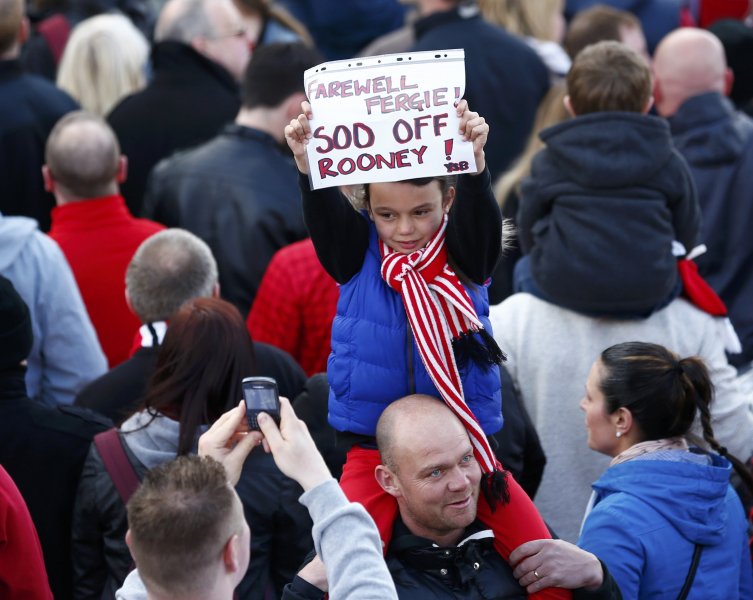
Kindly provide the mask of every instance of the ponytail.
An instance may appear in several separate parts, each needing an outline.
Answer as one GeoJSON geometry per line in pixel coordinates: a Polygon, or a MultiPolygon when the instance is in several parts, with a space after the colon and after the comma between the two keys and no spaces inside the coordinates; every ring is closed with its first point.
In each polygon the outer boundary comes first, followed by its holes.
{"type": "Polygon", "coordinates": [[[710,447],[721,456],[729,460],[745,487],[753,494],[753,475],[743,462],[733,455],[715,439],[713,430],[711,425],[710,404],[713,394],[707,393],[709,381],[705,365],[696,357],[681,359],[678,363],[683,372],[684,384],[688,386],[688,390],[694,397],[699,414],[703,437],[710,447]],[[699,377],[699,367],[706,373],[706,377],[699,377]]]}

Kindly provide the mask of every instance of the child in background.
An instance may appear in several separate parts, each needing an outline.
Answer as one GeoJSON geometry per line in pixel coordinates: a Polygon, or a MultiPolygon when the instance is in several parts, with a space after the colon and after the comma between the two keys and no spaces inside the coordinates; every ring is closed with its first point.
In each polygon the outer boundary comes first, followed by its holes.
{"type": "Polygon", "coordinates": [[[646,114],[653,104],[651,74],[643,58],[620,43],[609,41],[591,45],[578,55],[567,77],[566,108],[575,118],[545,130],[540,136],[546,146],[533,160],[530,178],[523,182],[517,222],[521,247],[526,256],[517,264],[515,276],[517,291],[529,292],[564,307],[591,315],[619,317],[645,317],[672,301],[682,291],[672,241],[679,241],[688,253],[696,243],[700,222],[699,209],[692,177],[682,156],[675,150],[666,121],[646,114]]]}
{"type": "MultiPolygon", "coordinates": [[[[380,461],[375,442],[376,423],[387,404],[409,394],[422,393],[443,399],[465,425],[484,475],[477,516],[494,530],[496,550],[507,560],[511,551],[526,540],[551,537],[534,505],[512,478],[504,476],[486,438],[503,426],[498,365],[503,356],[490,334],[486,283],[501,251],[502,219],[493,195],[483,150],[489,126],[461,100],[457,107],[461,133],[472,142],[479,174],[429,178],[365,185],[363,210],[359,214],[335,187],[310,191],[305,146],[311,136],[309,103],[302,103],[303,113],[286,127],[285,135],[300,172],[305,220],[322,265],[341,286],[328,369],[330,387],[329,421],[350,448],[340,483],[350,499],[362,503],[376,521],[386,548],[397,512],[396,501],[378,486],[373,471],[380,461]]],[[[542,598],[570,598],[569,591],[551,588],[531,597],[542,598]]]]}

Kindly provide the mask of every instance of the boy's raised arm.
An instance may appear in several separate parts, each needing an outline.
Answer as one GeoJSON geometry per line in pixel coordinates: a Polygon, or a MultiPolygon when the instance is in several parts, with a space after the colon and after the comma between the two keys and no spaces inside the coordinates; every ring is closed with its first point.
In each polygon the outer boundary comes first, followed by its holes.
{"type": "Polygon", "coordinates": [[[466,139],[472,141],[478,172],[472,175],[460,175],[458,180],[457,197],[451,209],[447,237],[448,250],[460,270],[475,283],[482,284],[490,277],[501,252],[502,242],[502,216],[492,191],[490,174],[486,166],[484,148],[489,132],[489,127],[484,118],[469,110],[467,101],[463,99],[458,103],[457,110],[461,118],[460,131],[466,139]]]}
{"type": "Polygon", "coordinates": [[[309,170],[306,154],[306,146],[312,137],[310,122],[312,116],[310,104],[305,100],[301,105],[302,113],[285,127],[285,138],[292,152],[298,169],[301,174],[299,181],[303,204],[304,219],[320,262],[326,271],[340,284],[347,282],[360,270],[368,244],[368,224],[364,218],[356,212],[342,193],[336,188],[327,188],[311,191],[308,179],[309,170]]]}

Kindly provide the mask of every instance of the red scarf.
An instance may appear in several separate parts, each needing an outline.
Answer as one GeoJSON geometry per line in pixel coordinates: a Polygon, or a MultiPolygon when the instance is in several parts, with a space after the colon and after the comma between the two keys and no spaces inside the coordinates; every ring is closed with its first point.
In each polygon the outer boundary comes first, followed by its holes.
{"type": "Polygon", "coordinates": [[[491,473],[500,467],[485,435],[475,416],[465,402],[462,384],[452,348],[452,340],[460,338],[463,334],[474,333],[483,329],[469,296],[456,275],[448,265],[445,243],[447,219],[445,214],[441,226],[424,248],[407,255],[394,251],[382,241],[380,245],[382,258],[381,276],[394,290],[401,294],[411,328],[422,360],[430,377],[447,405],[466,427],[474,449],[474,454],[484,473],[491,473]]]}

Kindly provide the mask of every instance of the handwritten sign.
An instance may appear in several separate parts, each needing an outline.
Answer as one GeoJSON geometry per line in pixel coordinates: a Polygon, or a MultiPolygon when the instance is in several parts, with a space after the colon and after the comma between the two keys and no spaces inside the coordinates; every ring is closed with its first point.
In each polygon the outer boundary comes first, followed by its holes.
{"type": "Polygon", "coordinates": [[[456,49],[431,52],[404,53],[327,62],[306,71],[304,77],[306,93],[312,108],[313,118],[310,122],[313,136],[306,147],[312,189],[351,184],[392,181],[476,171],[472,145],[458,133],[459,121],[454,105],[463,96],[465,85],[464,50],[456,49]]]}

